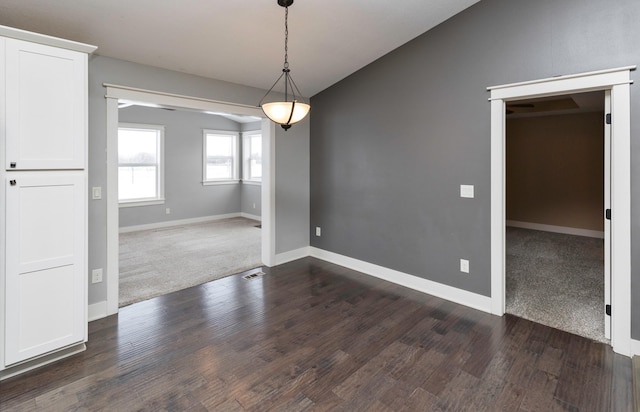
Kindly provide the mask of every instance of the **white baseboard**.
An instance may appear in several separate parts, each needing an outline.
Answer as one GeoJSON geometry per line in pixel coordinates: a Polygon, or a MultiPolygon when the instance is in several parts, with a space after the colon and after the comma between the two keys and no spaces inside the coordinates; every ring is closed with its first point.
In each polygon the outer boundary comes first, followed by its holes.
{"type": "Polygon", "coordinates": [[[144,230],[156,229],[189,224],[206,222],[219,220],[238,217],[241,217],[241,213],[228,213],[230,214],[225,214],[193,218],[159,222],[155,223],[121,227],[119,229],[119,233],[125,233],[144,230]]]}
{"type": "Polygon", "coordinates": [[[101,301],[96,303],[88,305],[88,320],[89,322],[103,318],[108,316],[107,305],[107,301],[101,301]]]}
{"type": "Polygon", "coordinates": [[[275,257],[275,264],[280,265],[286,263],[306,257],[310,256],[310,247],[304,247],[298,249],[278,254],[275,257]]]}
{"type": "Polygon", "coordinates": [[[630,341],[630,357],[637,356],[635,355],[640,356],[640,340],[636,340],[632,339],[630,341]]]}
{"type": "Polygon", "coordinates": [[[241,212],[240,215],[242,217],[258,221],[262,221],[262,217],[257,215],[248,214],[248,213],[241,212]]]}
{"type": "Polygon", "coordinates": [[[489,313],[491,313],[491,298],[439,283],[384,267],[313,247],[310,247],[310,256],[320,259],[342,266],[394,283],[437,297],[489,313]]]}
{"type": "Polygon", "coordinates": [[[576,228],[560,226],[549,225],[536,223],[507,220],[506,222],[506,226],[522,228],[549,232],[581,236],[604,239],[604,231],[599,231],[576,228]]]}

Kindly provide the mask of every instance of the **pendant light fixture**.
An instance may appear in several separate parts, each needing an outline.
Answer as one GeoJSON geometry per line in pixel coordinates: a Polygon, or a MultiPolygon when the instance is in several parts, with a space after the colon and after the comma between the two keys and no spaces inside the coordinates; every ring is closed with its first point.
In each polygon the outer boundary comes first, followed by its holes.
{"type": "Polygon", "coordinates": [[[305,118],[310,109],[310,105],[305,102],[297,86],[291,77],[288,60],[288,7],[292,5],[294,0],[277,0],[278,4],[285,8],[285,45],[284,64],[282,73],[261,100],[259,104],[267,117],[274,122],[280,125],[286,131],[294,124],[305,118]],[[284,101],[280,101],[263,103],[267,97],[284,76],[284,101]]]}

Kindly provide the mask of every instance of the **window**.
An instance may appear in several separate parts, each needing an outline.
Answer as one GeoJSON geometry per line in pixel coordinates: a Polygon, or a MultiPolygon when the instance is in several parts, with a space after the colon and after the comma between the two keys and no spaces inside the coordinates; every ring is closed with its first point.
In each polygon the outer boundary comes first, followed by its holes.
{"type": "Polygon", "coordinates": [[[235,132],[208,130],[204,130],[203,135],[204,145],[203,154],[203,184],[210,184],[234,182],[238,182],[238,145],[239,133],[235,132]]]}
{"type": "Polygon", "coordinates": [[[164,178],[163,167],[164,159],[163,152],[164,126],[133,124],[120,124],[118,131],[118,196],[121,206],[134,206],[164,203],[163,182],[164,178]]]}
{"type": "Polygon", "coordinates": [[[262,138],[261,131],[243,132],[243,181],[260,183],[262,176],[262,138]]]}

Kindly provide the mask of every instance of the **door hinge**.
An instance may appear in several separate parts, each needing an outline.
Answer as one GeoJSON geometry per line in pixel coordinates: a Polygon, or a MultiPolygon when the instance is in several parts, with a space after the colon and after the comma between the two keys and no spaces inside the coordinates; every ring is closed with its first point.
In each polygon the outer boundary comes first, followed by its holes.
{"type": "Polygon", "coordinates": [[[607,113],[605,118],[606,124],[611,124],[611,113],[607,113]]]}
{"type": "Polygon", "coordinates": [[[605,306],[605,312],[607,316],[611,316],[611,305],[609,304],[605,306]]]}
{"type": "Polygon", "coordinates": [[[605,216],[607,220],[611,220],[611,209],[606,209],[605,214],[605,216]]]}

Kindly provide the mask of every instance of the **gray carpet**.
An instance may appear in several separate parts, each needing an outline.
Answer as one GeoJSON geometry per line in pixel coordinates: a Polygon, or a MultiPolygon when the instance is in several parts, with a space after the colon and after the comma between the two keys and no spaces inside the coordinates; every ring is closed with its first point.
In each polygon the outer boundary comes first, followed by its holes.
{"type": "Polygon", "coordinates": [[[244,271],[261,265],[261,233],[254,220],[242,218],[232,218],[223,220],[120,234],[120,268],[119,301],[120,307],[244,271]]]}
{"type": "Polygon", "coordinates": [[[604,336],[604,316],[603,312],[604,290],[604,241],[600,239],[508,227],[506,231],[506,312],[549,326],[602,342],[608,342],[604,336]]]}

